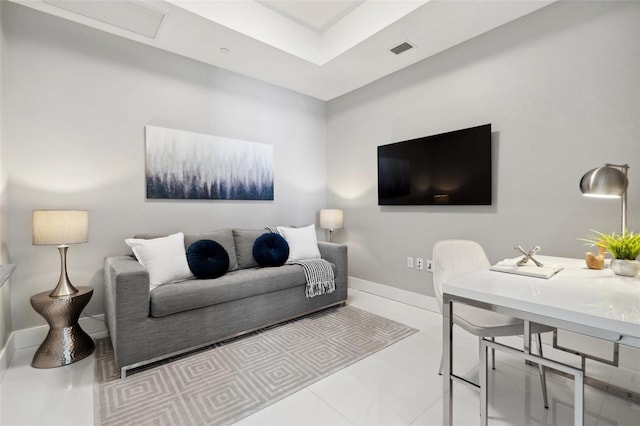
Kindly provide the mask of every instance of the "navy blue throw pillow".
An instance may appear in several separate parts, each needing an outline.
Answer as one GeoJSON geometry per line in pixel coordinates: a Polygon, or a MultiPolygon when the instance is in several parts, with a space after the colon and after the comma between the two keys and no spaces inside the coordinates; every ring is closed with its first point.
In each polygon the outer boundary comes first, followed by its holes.
{"type": "Polygon", "coordinates": [[[279,266],[283,265],[287,260],[289,256],[289,246],[286,240],[278,234],[274,233],[265,233],[256,239],[253,246],[253,255],[256,261],[259,265],[264,267],[279,266]]]}
{"type": "Polygon", "coordinates": [[[206,279],[213,278],[217,278],[225,274],[229,267],[229,256],[222,245],[212,240],[199,240],[190,245],[186,253],[188,264],[192,272],[196,277],[206,279]]]}

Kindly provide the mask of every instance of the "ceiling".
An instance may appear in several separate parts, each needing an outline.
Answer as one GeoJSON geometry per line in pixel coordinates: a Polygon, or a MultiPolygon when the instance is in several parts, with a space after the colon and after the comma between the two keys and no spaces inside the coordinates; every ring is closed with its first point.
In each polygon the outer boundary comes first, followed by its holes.
{"type": "Polygon", "coordinates": [[[342,95],[410,65],[548,5],[556,0],[244,0],[9,0],[29,7],[85,25],[302,93],[326,101],[342,95]],[[389,50],[405,42],[414,47],[395,55],[389,50]]]}

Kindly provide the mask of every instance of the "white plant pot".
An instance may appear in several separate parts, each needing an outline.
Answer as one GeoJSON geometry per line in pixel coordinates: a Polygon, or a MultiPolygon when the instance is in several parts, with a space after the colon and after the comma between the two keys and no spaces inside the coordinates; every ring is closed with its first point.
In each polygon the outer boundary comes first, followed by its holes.
{"type": "Polygon", "coordinates": [[[610,266],[614,273],[618,275],[625,276],[634,277],[640,273],[640,261],[636,260],[612,259],[610,266]]]}

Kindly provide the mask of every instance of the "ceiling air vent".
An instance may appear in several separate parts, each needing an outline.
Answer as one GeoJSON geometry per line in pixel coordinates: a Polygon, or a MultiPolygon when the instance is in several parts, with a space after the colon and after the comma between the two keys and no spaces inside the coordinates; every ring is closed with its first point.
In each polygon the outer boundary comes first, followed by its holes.
{"type": "Polygon", "coordinates": [[[414,46],[408,42],[404,42],[399,45],[389,50],[392,52],[397,55],[398,55],[408,50],[413,48],[414,46]]]}

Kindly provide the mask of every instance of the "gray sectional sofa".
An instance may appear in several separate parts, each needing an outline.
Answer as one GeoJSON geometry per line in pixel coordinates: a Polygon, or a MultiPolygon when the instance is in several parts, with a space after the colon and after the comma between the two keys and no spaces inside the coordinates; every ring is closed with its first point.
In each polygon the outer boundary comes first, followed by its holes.
{"type": "MultiPolygon", "coordinates": [[[[278,267],[259,267],[252,255],[252,246],[256,238],[268,231],[256,230],[225,229],[202,234],[184,234],[185,247],[200,239],[211,239],[220,243],[228,252],[230,260],[229,272],[217,279],[196,279],[161,285],[150,291],[149,275],[143,266],[130,254],[105,258],[105,299],[106,321],[115,355],[115,360],[124,379],[128,370],[323,309],[345,303],[347,298],[347,249],[345,245],[317,242],[321,257],[331,263],[335,277],[336,291],[308,299],[305,295],[306,278],[302,266],[286,264],[278,267]]],[[[159,235],[142,235],[135,238],[153,238],[159,235]]]]}

